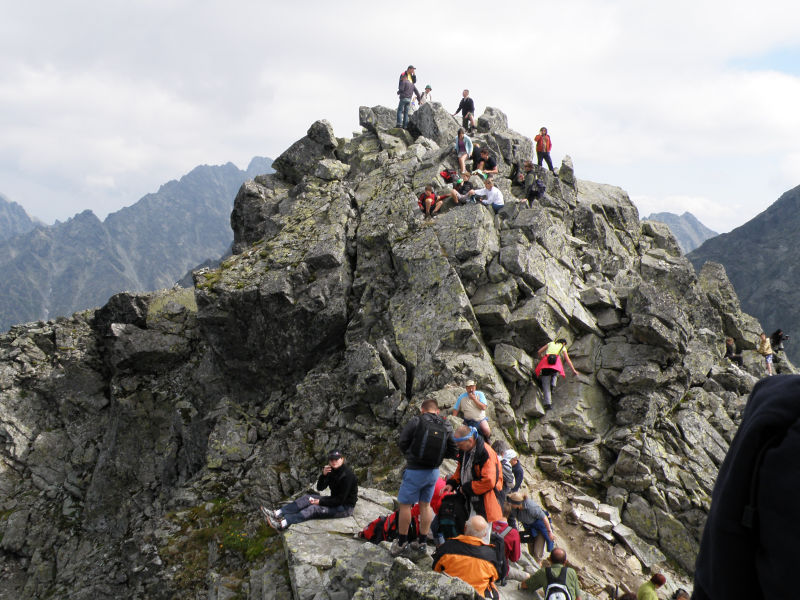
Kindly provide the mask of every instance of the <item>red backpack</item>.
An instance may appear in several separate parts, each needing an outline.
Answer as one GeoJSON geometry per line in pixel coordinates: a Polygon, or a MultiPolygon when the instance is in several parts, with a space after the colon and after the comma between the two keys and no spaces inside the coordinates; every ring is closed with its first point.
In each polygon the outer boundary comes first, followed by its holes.
{"type": "MultiPolygon", "coordinates": [[[[377,518],[370,523],[359,533],[359,537],[373,543],[377,544],[383,541],[392,541],[398,537],[398,510],[388,515],[377,518]]],[[[409,528],[408,536],[409,540],[416,539],[418,528],[418,516],[412,516],[409,528]]]]}

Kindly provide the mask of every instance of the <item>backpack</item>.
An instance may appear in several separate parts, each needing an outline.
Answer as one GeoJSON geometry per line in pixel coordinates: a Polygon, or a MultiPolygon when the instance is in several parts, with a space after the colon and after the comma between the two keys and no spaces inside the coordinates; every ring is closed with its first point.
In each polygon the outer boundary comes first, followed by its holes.
{"type": "Polygon", "coordinates": [[[466,498],[460,493],[446,495],[442,500],[437,517],[438,519],[438,532],[446,539],[452,538],[462,534],[469,514],[466,505],[466,498]]]}
{"type": "MultiPolygon", "coordinates": [[[[377,518],[370,523],[359,533],[359,537],[375,544],[378,544],[382,541],[392,541],[398,537],[398,518],[399,510],[385,516],[377,518]]],[[[417,538],[417,518],[412,518],[410,522],[408,534],[409,540],[417,538]]]]}
{"type": "Polygon", "coordinates": [[[509,526],[506,531],[502,532],[506,535],[497,534],[497,533],[493,531],[490,537],[490,543],[494,547],[496,559],[496,567],[499,566],[498,572],[499,574],[498,585],[505,585],[505,579],[509,569],[508,560],[505,551],[505,544],[504,539],[511,527],[509,526]]]}
{"type": "Polygon", "coordinates": [[[546,184],[542,180],[537,178],[533,183],[529,189],[527,193],[526,198],[530,201],[535,200],[543,196],[546,190],[546,184]]]}
{"type": "Polygon", "coordinates": [[[446,421],[437,415],[426,413],[419,417],[419,421],[411,444],[408,451],[421,466],[433,469],[439,467],[445,455],[449,435],[449,431],[446,421]]]}
{"type": "Polygon", "coordinates": [[[567,566],[562,566],[560,573],[557,577],[553,575],[551,567],[547,567],[545,571],[548,584],[545,590],[545,600],[573,600],[566,585],[567,571],[567,566]]]}
{"type": "Polygon", "coordinates": [[[515,480],[513,472],[512,467],[509,461],[503,459],[498,456],[501,462],[503,479],[503,493],[507,494],[510,492],[514,485],[515,480]]]}
{"type": "Polygon", "coordinates": [[[450,183],[455,182],[458,178],[458,171],[453,169],[444,169],[439,174],[443,179],[446,183],[450,183]]]}

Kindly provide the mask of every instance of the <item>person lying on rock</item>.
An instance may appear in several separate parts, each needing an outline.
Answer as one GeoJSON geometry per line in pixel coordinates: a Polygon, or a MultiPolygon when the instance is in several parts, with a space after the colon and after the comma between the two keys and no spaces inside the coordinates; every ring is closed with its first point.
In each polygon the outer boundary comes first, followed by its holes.
{"type": "Polygon", "coordinates": [[[509,521],[513,524],[520,523],[525,533],[522,537],[528,544],[529,551],[536,561],[541,562],[546,544],[548,551],[552,551],[555,541],[555,536],[547,512],[525,493],[521,492],[516,492],[508,495],[506,502],[510,507],[509,521]]]}
{"type": "Polygon", "coordinates": [[[349,466],[345,465],[345,459],[339,450],[332,450],[328,455],[328,464],[324,466],[316,484],[317,490],[322,491],[330,487],[332,493],[328,496],[321,496],[317,494],[305,495],[275,511],[267,509],[264,505],[259,508],[269,525],[278,531],[283,531],[290,525],[312,519],[329,518],[339,518],[351,516],[357,501],[358,489],[357,478],[349,466]]]}
{"type": "Polygon", "coordinates": [[[544,395],[544,406],[546,410],[552,407],[551,393],[555,388],[558,375],[565,377],[564,368],[562,362],[562,357],[567,363],[576,377],[579,374],[572,363],[567,351],[567,342],[565,338],[560,338],[545,345],[540,348],[537,353],[540,359],[535,368],[535,373],[540,379],[544,395]]]}
{"type": "Polygon", "coordinates": [[[485,188],[480,190],[472,190],[467,194],[470,196],[477,196],[481,198],[481,203],[492,208],[495,214],[499,212],[504,207],[504,199],[501,191],[497,188],[494,185],[493,179],[490,177],[484,182],[485,188]]]}
{"type": "Polygon", "coordinates": [[[430,218],[434,216],[438,213],[442,206],[443,201],[434,194],[432,185],[426,185],[425,190],[418,198],[418,205],[421,211],[425,214],[426,218],[430,218]]]}
{"type": "Polygon", "coordinates": [[[470,379],[466,384],[466,392],[461,394],[458,398],[452,412],[452,416],[458,416],[459,411],[461,411],[463,420],[466,425],[478,429],[488,443],[491,435],[491,431],[485,411],[488,403],[484,393],[476,390],[476,382],[470,379]]]}

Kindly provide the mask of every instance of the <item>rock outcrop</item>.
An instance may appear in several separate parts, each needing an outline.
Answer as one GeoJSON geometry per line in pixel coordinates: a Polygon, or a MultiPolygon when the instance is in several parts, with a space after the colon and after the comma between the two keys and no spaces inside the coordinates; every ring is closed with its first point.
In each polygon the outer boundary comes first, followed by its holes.
{"type": "Polygon", "coordinates": [[[258,519],[258,504],[276,504],[305,490],[332,445],[341,448],[364,486],[395,494],[403,462],[395,443],[397,430],[430,395],[449,408],[470,378],[490,397],[488,413],[493,431],[518,449],[530,484],[556,516],[560,539],[579,565],[582,584],[596,598],[611,582],[632,584],[649,569],[672,569],[673,580],[690,577],[715,475],[733,435],[746,397],[761,368],[751,348],[743,371],[722,360],[723,336],[748,334],[758,324],[742,312],[722,269],[709,268],[698,276],[667,229],[643,225],[623,189],[579,180],[569,158],[555,174],[535,171],[547,183],[544,197],[528,206],[521,183],[510,180],[512,166],[531,158],[531,139],[508,129],[502,111],[487,108],[474,138],[497,156],[506,206],[498,215],[478,204],[445,207],[437,219],[424,220],[415,199],[426,183],[445,188],[438,172],[454,165],[449,115],[435,102],[415,113],[408,130],[394,129],[386,107],[360,108],[363,131],[350,139],[336,138],[329,124],[321,120],[274,162],[276,172],[243,184],[231,215],[235,253],[218,267],[195,272],[195,289],[116,295],[104,308],[45,323],[15,327],[0,339],[0,550],[3,556],[0,596],[82,598],[355,598],[466,597],[470,590],[352,539],[352,530],[389,503],[386,496],[370,491],[353,520],[294,528],[278,537],[258,519]],[[563,335],[580,376],[560,382],[548,413],[532,371],[540,345],[563,335]],[[329,535],[312,548],[311,533],[329,535]]]}
{"type": "Polygon", "coordinates": [[[688,212],[679,215],[667,212],[653,213],[643,219],[645,221],[662,223],[668,226],[675,237],[682,251],[687,254],[697,248],[705,241],[720,234],[710,229],[698,220],[695,216],[688,212]]]}

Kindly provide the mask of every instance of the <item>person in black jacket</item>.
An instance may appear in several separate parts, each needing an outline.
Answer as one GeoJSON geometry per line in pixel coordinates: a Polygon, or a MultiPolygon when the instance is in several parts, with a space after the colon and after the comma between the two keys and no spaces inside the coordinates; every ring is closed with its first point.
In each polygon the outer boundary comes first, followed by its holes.
{"type": "Polygon", "coordinates": [[[462,114],[462,127],[471,132],[476,129],[475,118],[474,120],[475,107],[473,99],[469,95],[469,90],[465,89],[463,92],[461,101],[456,111],[453,115],[455,117],[460,111],[462,114]]]}
{"type": "Polygon", "coordinates": [[[768,598],[795,598],[798,590],[793,575],[800,546],[800,505],[796,502],[800,476],[800,375],[782,375],[763,379],[755,385],[745,408],[741,423],[718,473],[696,563],[695,582],[692,598],[696,600],[758,600],[768,598]]]}
{"type": "Polygon", "coordinates": [[[322,491],[329,487],[332,493],[328,496],[321,496],[317,494],[305,495],[275,511],[270,510],[263,506],[259,508],[269,524],[278,531],[286,529],[289,525],[317,518],[338,518],[351,516],[357,501],[358,487],[357,478],[353,472],[344,462],[344,458],[339,450],[333,450],[328,454],[329,463],[324,466],[316,484],[317,490],[322,491]]]}

